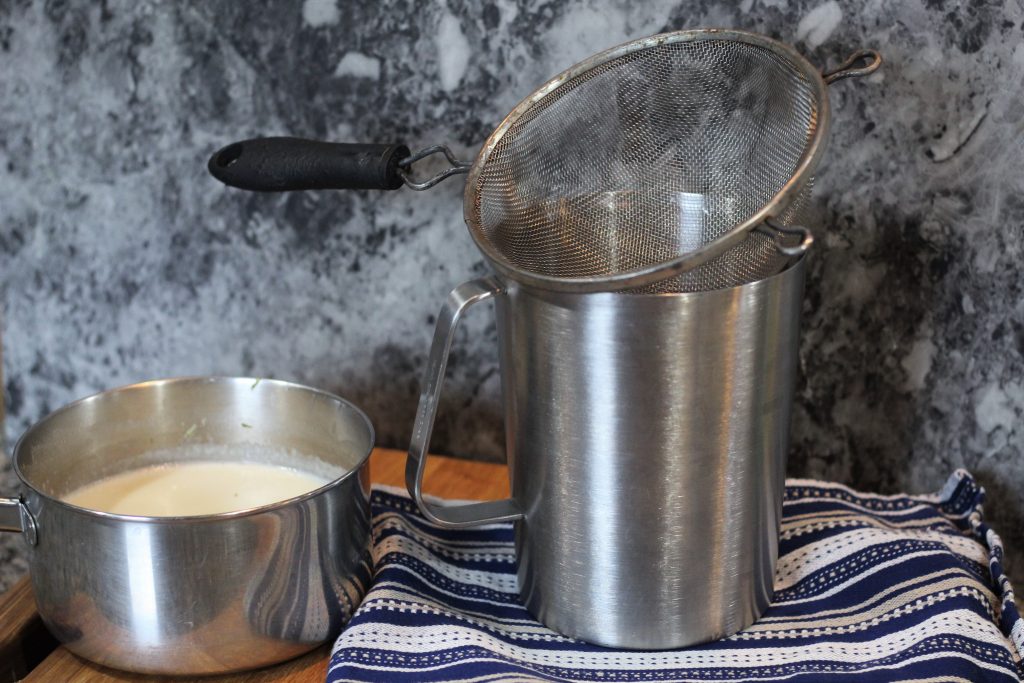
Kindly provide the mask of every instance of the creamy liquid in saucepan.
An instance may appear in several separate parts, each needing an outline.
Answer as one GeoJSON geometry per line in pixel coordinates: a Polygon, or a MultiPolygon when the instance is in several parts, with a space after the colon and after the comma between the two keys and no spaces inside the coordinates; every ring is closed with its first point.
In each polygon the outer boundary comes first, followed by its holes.
{"type": "Polygon", "coordinates": [[[251,508],[277,502],[312,491],[328,483],[328,478],[292,468],[254,462],[216,462],[190,461],[144,467],[108,477],[86,485],[62,497],[65,502],[85,508],[119,514],[147,516],[181,516],[214,514],[251,508]]]}

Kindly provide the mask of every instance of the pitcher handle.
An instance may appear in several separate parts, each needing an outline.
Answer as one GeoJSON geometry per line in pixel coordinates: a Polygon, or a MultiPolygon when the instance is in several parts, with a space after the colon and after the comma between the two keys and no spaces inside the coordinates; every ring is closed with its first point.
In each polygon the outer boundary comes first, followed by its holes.
{"type": "Polygon", "coordinates": [[[491,299],[504,291],[503,286],[494,277],[485,277],[463,283],[451,291],[439,313],[428,361],[424,385],[420,398],[408,454],[406,473],[406,484],[409,492],[424,516],[437,525],[448,528],[460,528],[493,523],[514,521],[522,518],[523,514],[516,502],[510,499],[470,503],[453,506],[443,506],[430,503],[424,499],[422,486],[428,451],[449,355],[456,327],[463,314],[471,305],[491,299]]]}

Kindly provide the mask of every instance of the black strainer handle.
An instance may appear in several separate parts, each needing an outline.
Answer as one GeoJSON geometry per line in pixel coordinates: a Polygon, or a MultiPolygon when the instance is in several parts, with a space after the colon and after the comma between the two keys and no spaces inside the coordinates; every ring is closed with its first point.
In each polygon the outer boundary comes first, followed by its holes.
{"type": "Polygon", "coordinates": [[[214,153],[208,163],[208,169],[214,177],[229,186],[252,191],[275,192],[326,189],[368,189],[393,190],[403,185],[403,178],[399,171],[399,164],[410,156],[409,148],[402,144],[333,143],[292,137],[268,137],[246,140],[228,145],[214,153]]]}

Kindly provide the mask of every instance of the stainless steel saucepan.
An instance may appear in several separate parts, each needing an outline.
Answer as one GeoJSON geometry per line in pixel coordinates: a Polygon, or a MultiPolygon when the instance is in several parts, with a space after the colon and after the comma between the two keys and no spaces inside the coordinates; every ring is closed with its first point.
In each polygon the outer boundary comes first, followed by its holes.
{"type": "Polygon", "coordinates": [[[14,467],[23,489],[19,498],[0,498],[0,530],[21,531],[29,551],[30,574],[39,612],[50,631],[72,652],[103,665],[138,672],[186,675],[212,674],[261,667],[300,655],[335,636],[362,598],[368,571],[369,527],[369,455],[375,439],[371,423],[359,409],[332,394],[282,381],[198,377],[146,382],[94,395],[54,412],[27,431],[14,450],[14,467]],[[262,454],[280,451],[282,461],[268,464],[291,466],[289,452],[312,458],[331,481],[315,491],[257,508],[228,513],[185,517],[144,517],[113,514],[72,506],[61,499],[82,485],[150,463],[146,454],[187,443],[260,444],[262,454]]]}

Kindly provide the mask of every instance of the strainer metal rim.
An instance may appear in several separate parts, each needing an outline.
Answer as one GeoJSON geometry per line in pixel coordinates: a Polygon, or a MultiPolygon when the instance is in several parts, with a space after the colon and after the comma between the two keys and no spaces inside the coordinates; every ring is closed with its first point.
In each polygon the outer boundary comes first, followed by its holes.
{"type": "Polygon", "coordinates": [[[668,32],[630,41],[596,54],[576,64],[549,80],[516,105],[485,141],[469,171],[464,191],[464,220],[476,245],[499,274],[524,285],[559,291],[582,292],[617,291],[650,285],[699,266],[719,256],[738,244],[753,230],[767,220],[779,215],[812,176],[824,150],[829,126],[829,105],[827,85],[820,71],[791,46],[761,34],[741,30],[712,28],[668,32]],[[628,54],[662,45],[703,40],[731,40],[767,49],[783,56],[806,78],[817,100],[817,118],[811,135],[792,175],[779,191],[757,212],[707,245],[662,262],[620,273],[580,277],[556,277],[525,270],[508,260],[492,244],[473,219],[480,176],[492,152],[508,130],[535,105],[567,82],[600,65],[628,54]]]}

